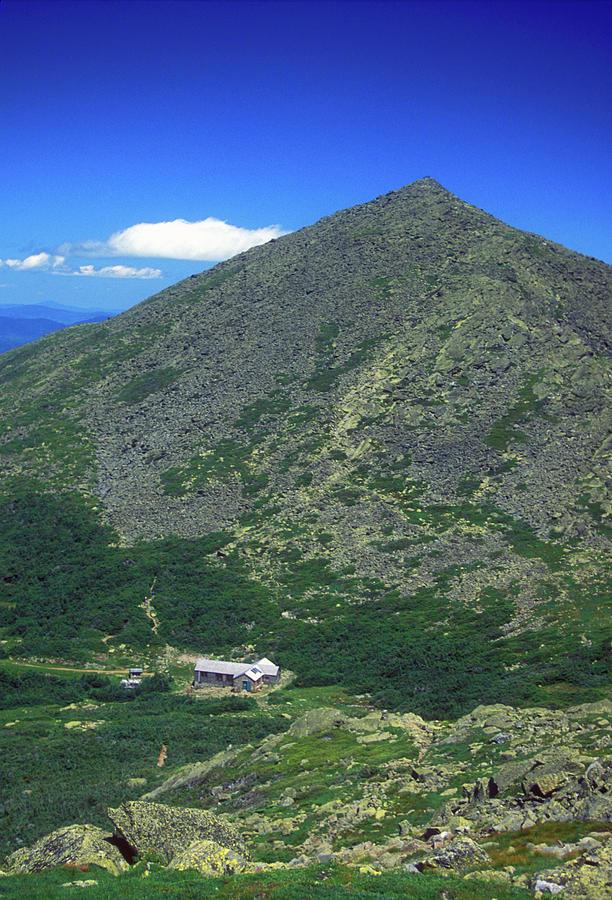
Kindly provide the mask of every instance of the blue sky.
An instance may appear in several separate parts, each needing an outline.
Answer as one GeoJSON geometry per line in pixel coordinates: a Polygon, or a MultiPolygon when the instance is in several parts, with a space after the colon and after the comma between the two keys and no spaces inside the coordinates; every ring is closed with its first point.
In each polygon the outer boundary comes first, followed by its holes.
{"type": "Polygon", "coordinates": [[[0,7],[2,170],[0,233],[0,304],[50,302],[120,310],[244,247],[430,175],[465,200],[518,227],[541,234],[584,253],[612,262],[612,40],[612,4],[605,2],[281,2],[81,2],[2,0],[0,7]]]}

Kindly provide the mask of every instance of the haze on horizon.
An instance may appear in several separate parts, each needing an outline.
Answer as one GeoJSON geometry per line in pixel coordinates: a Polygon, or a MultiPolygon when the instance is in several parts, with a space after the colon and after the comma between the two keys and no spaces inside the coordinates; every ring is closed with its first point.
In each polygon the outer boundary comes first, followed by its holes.
{"type": "Polygon", "coordinates": [[[54,302],[87,308],[123,309],[174,282],[238,252],[430,174],[456,195],[517,227],[540,234],[583,253],[612,262],[609,204],[612,91],[609,4],[593,2],[225,2],[5,2],[0,7],[0,47],[6,72],[1,101],[5,124],[3,214],[0,227],[0,305],[54,302]]]}

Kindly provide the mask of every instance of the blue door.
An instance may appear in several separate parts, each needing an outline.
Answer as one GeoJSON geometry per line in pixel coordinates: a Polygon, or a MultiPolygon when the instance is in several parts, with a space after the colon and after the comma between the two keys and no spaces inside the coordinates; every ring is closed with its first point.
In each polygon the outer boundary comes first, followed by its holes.
{"type": "Polygon", "coordinates": [[[251,686],[249,681],[245,679],[242,683],[242,689],[247,691],[251,691],[251,686]]]}

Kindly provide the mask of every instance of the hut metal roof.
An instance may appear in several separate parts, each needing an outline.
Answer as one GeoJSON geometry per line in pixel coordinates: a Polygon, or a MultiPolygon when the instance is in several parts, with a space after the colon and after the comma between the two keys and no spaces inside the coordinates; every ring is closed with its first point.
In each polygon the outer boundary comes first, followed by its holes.
{"type": "Polygon", "coordinates": [[[231,675],[234,677],[245,674],[250,669],[258,670],[261,674],[271,676],[277,676],[279,672],[279,667],[266,658],[261,659],[255,663],[241,663],[218,660],[213,660],[205,658],[199,658],[195,666],[195,670],[216,674],[231,675]]]}
{"type": "Polygon", "coordinates": [[[264,675],[274,676],[278,675],[279,670],[279,666],[276,665],[268,659],[264,657],[258,661],[254,665],[256,666],[262,671],[264,675]]]}
{"type": "Polygon", "coordinates": [[[251,663],[240,663],[218,660],[212,660],[204,658],[199,658],[194,670],[208,672],[215,674],[220,674],[236,676],[243,674],[251,667],[251,663]]]}

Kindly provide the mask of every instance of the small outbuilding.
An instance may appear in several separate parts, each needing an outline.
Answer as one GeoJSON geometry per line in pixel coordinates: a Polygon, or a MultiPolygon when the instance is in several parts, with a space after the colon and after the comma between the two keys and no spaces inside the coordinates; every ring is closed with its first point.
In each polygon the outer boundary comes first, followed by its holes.
{"type": "Polygon", "coordinates": [[[121,687],[128,689],[134,689],[139,686],[142,682],[143,669],[139,667],[130,667],[128,678],[123,678],[120,682],[121,687]]]}

